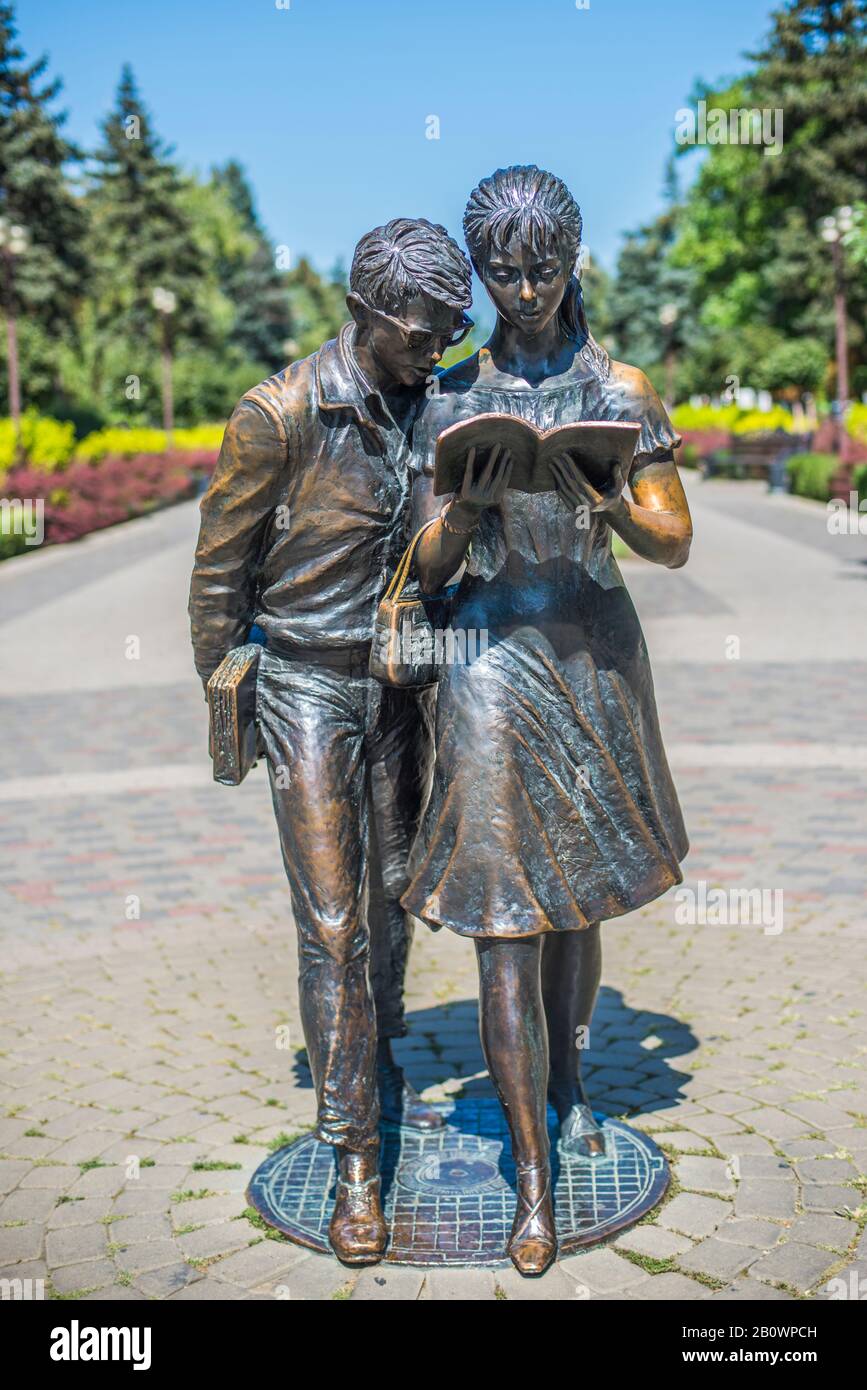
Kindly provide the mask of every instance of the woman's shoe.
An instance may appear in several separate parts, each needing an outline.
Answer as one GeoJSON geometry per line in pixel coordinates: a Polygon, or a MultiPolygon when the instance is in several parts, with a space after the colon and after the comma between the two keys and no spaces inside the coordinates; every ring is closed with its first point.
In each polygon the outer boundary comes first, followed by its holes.
{"type": "Polygon", "coordinates": [[[543,1274],[555,1258],[557,1251],[557,1241],[552,1198],[550,1164],[516,1164],[518,1204],[507,1249],[514,1266],[523,1276],[537,1276],[543,1274]]]}
{"type": "Polygon", "coordinates": [[[381,1119],[401,1126],[424,1131],[430,1131],[442,1128],[445,1123],[444,1116],[421,1098],[405,1077],[402,1069],[396,1064],[391,1062],[378,1065],[378,1082],[381,1119]]]}
{"type": "Polygon", "coordinates": [[[339,1260],[348,1265],[374,1264],[381,1260],[387,1245],[387,1231],[380,1202],[380,1177],[376,1170],[377,1158],[372,1159],[359,1154],[350,1154],[342,1157],[339,1164],[340,1172],[337,1180],[335,1205],[329,1226],[329,1237],[332,1249],[339,1260]]]}
{"type": "Polygon", "coordinates": [[[569,1112],[561,1122],[558,1150],[562,1158],[589,1158],[604,1157],[606,1153],[605,1134],[598,1124],[589,1105],[584,1103],[579,1103],[572,1106],[569,1112]]]}

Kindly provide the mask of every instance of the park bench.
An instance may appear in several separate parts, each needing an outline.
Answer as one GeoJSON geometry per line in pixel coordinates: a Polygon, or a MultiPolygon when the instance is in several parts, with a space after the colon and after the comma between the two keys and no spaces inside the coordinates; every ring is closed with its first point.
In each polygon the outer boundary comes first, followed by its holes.
{"type": "Polygon", "coordinates": [[[732,435],[727,448],[710,453],[702,462],[701,468],[704,477],[725,476],[737,478],[752,478],[766,480],[771,491],[788,491],[787,459],[796,453],[809,452],[813,436],[806,434],[793,435],[781,429],[773,432],[747,435],[732,435]]]}

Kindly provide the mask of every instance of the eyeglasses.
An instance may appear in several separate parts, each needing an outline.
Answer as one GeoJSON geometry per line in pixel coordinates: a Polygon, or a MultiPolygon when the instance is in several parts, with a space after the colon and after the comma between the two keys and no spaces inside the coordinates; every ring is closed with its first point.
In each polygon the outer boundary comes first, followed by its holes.
{"type": "Polygon", "coordinates": [[[441,344],[445,347],[455,346],[464,341],[474,325],[474,321],[462,312],[462,320],[458,328],[440,333],[412,328],[395,317],[366,304],[363,306],[371,313],[393,324],[399,330],[406,348],[413,351],[427,350],[441,344]]]}

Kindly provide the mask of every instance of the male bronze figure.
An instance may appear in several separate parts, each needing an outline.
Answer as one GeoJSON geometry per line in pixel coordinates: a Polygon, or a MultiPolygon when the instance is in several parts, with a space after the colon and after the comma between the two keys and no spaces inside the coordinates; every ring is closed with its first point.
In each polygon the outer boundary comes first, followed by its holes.
{"type": "Polygon", "coordinates": [[[377,603],[409,537],[411,431],[426,382],[448,346],[469,332],[470,267],[445,229],[421,219],[397,219],[363,236],[354,253],[347,304],[353,320],[318,351],[248,391],[229,422],[212,484],[201,504],[201,527],[189,600],[196,668],[206,682],[228,651],[246,642],[252,623],[266,634],[257,677],[256,717],[267,756],[273,799],[298,936],[301,1015],[318,1104],[317,1136],[337,1149],[339,1174],[330,1238],[336,1255],[349,1264],[380,1259],[386,1242],[377,1174],[379,1105],[386,1117],[425,1129],[441,1125],[441,1117],[414,1094],[391,1056],[390,1039],[405,1033],[402,995],[411,926],[398,900],[407,885],[406,862],[431,778],[432,692],[384,688],[369,675],[368,663],[377,603]]]}

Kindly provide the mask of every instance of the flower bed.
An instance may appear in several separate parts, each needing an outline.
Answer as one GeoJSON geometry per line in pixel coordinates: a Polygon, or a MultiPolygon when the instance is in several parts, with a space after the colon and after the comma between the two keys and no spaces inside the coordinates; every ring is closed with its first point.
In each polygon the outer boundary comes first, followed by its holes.
{"type": "MultiPolygon", "coordinates": [[[[11,468],[6,476],[2,490],[5,498],[44,502],[44,544],[55,544],[74,540],[89,533],[147,513],[195,495],[201,479],[212,471],[218,451],[210,450],[173,450],[155,454],[140,454],[132,458],[109,456],[95,462],[75,461],[61,471],[51,473],[31,467],[11,468]]],[[[24,550],[23,538],[0,534],[0,557],[24,550]]]]}

